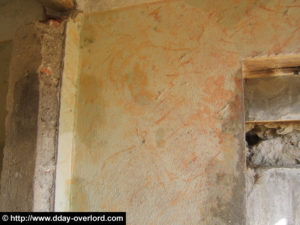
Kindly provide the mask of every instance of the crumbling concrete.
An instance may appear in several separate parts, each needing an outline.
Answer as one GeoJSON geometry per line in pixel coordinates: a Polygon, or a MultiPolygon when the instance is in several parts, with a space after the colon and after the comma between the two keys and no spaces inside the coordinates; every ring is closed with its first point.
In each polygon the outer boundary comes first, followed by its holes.
{"type": "Polygon", "coordinates": [[[10,70],[9,84],[7,102],[7,109],[8,113],[6,121],[6,145],[4,151],[4,160],[1,181],[1,211],[53,211],[55,170],[57,142],[57,130],[59,106],[60,86],[60,81],[62,66],[64,35],[64,23],[60,23],[56,21],[50,21],[46,23],[37,23],[24,26],[18,30],[13,42],[13,49],[10,70]]]}
{"type": "Polygon", "coordinates": [[[247,144],[247,162],[249,167],[291,167],[300,165],[300,126],[291,124],[289,125],[276,125],[258,125],[254,126],[251,130],[247,132],[246,136],[247,144]]]}
{"type": "Polygon", "coordinates": [[[39,89],[39,95],[40,99],[39,103],[38,126],[38,130],[36,156],[35,176],[34,183],[34,211],[48,211],[54,209],[55,174],[56,162],[57,142],[60,100],[60,89],[64,50],[64,35],[65,23],[59,23],[55,21],[50,21],[46,24],[38,23],[37,26],[42,38],[41,41],[41,49],[42,61],[38,71],[40,84],[39,89]]]}

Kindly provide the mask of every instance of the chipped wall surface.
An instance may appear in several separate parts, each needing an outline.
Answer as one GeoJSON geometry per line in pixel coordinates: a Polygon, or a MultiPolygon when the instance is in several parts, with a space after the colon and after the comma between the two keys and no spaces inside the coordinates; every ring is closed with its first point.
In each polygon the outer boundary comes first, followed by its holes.
{"type": "MultiPolygon", "coordinates": [[[[64,180],[65,186],[70,185],[70,191],[55,189],[60,196],[67,195],[65,208],[56,207],[57,210],[88,211],[127,211],[128,224],[175,224],[240,225],[245,224],[244,143],[241,60],[246,57],[284,53],[299,52],[299,22],[298,4],[293,1],[261,1],[257,0],[225,1],[209,1],[183,0],[181,1],[164,1],[153,4],[145,4],[112,11],[84,14],[81,24],[79,75],[77,86],[77,101],[75,109],[73,141],[71,145],[60,148],[58,152],[72,152],[72,178],[64,180]]],[[[73,36],[73,42],[78,41],[73,29],[69,29],[66,36],[73,36]]],[[[67,91],[61,105],[70,106],[67,91]]],[[[70,84],[76,80],[76,71],[72,71],[70,84]]],[[[61,131],[60,135],[64,135],[73,129],[61,131]]],[[[69,93],[74,98],[74,91],[69,93]]]]}
{"type": "Polygon", "coordinates": [[[64,34],[65,30],[65,23],[52,22],[51,20],[47,23],[36,23],[41,40],[41,51],[42,61],[38,68],[39,80],[39,106],[38,123],[37,144],[35,156],[35,176],[33,185],[34,193],[34,200],[33,211],[54,211],[54,200],[55,172],[57,159],[56,154],[57,156],[59,112],[60,102],[60,88],[63,63],[64,50],[64,42],[65,38],[64,34]]]}

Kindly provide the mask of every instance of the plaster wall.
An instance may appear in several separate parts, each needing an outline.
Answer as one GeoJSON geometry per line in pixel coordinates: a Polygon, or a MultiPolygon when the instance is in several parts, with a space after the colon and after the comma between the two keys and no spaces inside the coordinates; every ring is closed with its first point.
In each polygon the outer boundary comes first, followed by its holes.
{"type": "Polygon", "coordinates": [[[79,58],[79,46],[81,22],[81,15],[78,15],[76,19],[67,22],[64,58],[64,68],[62,77],[61,98],[60,113],[59,117],[60,121],[59,126],[58,147],[57,164],[55,187],[56,190],[55,195],[55,211],[69,211],[71,207],[70,204],[70,200],[72,173],[72,154],[75,142],[74,129],[75,118],[76,100],[78,93],[79,58]]]}
{"type": "Polygon", "coordinates": [[[164,1],[165,0],[78,0],[76,1],[77,5],[77,9],[82,11],[85,13],[93,13],[102,11],[109,11],[122,8],[140,5],[147,3],[152,3],[164,1]]]}
{"type": "MultiPolygon", "coordinates": [[[[61,179],[61,183],[66,189],[56,191],[66,202],[55,209],[60,210],[83,211],[127,211],[128,224],[233,224],[238,225],[245,224],[245,188],[244,175],[245,169],[243,99],[241,60],[247,57],[285,53],[299,53],[299,4],[295,1],[256,0],[226,1],[206,1],[182,0],[180,1],[163,1],[104,12],[84,13],[80,19],[79,28],[70,26],[67,32],[67,43],[79,44],[79,53],[72,66],[80,69],[69,71],[70,81],[63,85],[70,85],[72,91],[63,93],[62,106],[74,111],[62,111],[61,116],[73,114],[72,120],[65,130],[61,130],[60,136],[69,135],[70,146],[60,145],[59,154],[68,153],[73,162],[63,167],[69,171],[67,179],[61,179]],[[67,101],[67,95],[76,100],[75,108],[70,107],[72,103],[67,101]]],[[[62,120],[60,126],[65,126],[62,120]]]]}

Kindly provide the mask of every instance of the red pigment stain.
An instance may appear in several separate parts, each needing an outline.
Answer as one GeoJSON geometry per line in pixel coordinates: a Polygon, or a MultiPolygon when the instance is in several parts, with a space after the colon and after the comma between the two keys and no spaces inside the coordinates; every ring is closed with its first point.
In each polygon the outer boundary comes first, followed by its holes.
{"type": "Polygon", "coordinates": [[[149,14],[151,16],[153,16],[156,21],[159,21],[159,12],[160,8],[158,8],[156,9],[149,14]]]}
{"type": "Polygon", "coordinates": [[[235,85],[239,92],[242,93],[243,92],[243,88],[242,85],[243,79],[236,77],[234,79],[235,85]]]}
{"type": "Polygon", "coordinates": [[[60,21],[54,20],[50,19],[52,20],[49,20],[49,25],[57,27],[61,26],[60,25],[60,21]]]}
{"type": "Polygon", "coordinates": [[[52,75],[52,71],[50,69],[46,68],[42,68],[40,71],[40,72],[48,75],[52,75]]]}
{"type": "Polygon", "coordinates": [[[233,120],[239,118],[241,113],[243,110],[243,105],[241,99],[242,98],[237,95],[234,98],[234,100],[232,104],[230,110],[231,108],[231,114],[230,119],[233,120]]]}
{"type": "Polygon", "coordinates": [[[184,168],[187,168],[188,165],[195,162],[197,158],[197,154],[194,152],[186,158],[184,159],[182,163],[184,168]]]}
{"type": "Polygon", "coordinates": [[[228,102],[228,100],[232,99],[233,95],[233,92],[230,90],[225,90],[224,88],[225,80],[225,76],[223,75],[221,76],[208,78],[208,79],[205,84],[205,87],[204,92],[206,93],[207,97],[205,96],[204,95],[203,100],[210,104],[214,102],[216,107],[221,107],[228,102]]]}

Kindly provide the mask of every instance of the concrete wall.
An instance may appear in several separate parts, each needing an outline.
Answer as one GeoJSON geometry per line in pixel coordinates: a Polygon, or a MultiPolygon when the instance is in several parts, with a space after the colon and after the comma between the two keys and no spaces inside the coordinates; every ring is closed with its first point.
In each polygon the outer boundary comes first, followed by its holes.
{"type": "Polygon", "coordinates": [[[37,1],[33,0],[29,0],[25,1],[21,0],[2,0],[0,4],[0,169],[2,166],[3,154],[3,150],[5,139],[5,128],[4,128],[6,112],[6,98],[8,86],[9,67],[11,54],[12,42],[11,42],[14,36],[17,29],[24,24],[29,23],[36,20],[40,20],[44,18],[42,6],[37,1]]]}
{"type": "Polygon", "coordinates": [[[11,51],[11,43],[12,42],[9,41],[5,42],[0,42],[0,107],[0,158],[0,174],[1,174],[3,155],[3,151],[5,140],[5,130],[6,104],[6,98],[8,86],[9,68],[10,59],[11,51]]]}
{"type": "Polygon", "coordinates": [[[0,172],[1,174],[3,155],[3,150],[5,142],[5,118],[7,113],[6,104],[6,100],[8,88],[9,69],[12,47],[12,40],[14,37],[16,30],[21,26],[36,20],[40,20],[44,18],[42,6],[34,0],[29,0],[25,1],[21,0],[2,0],[0,4],[0,172]]]}
{"type": "MultiPolygon", "coordinates": [[[[80,22],[81,36],[77,37],[79,27],[70,28],[67,33],[73,43],[80,43],[79,62],[79,72],[69,70],[71,92],[65,92],[62,103],[66,109],[73,110],[74,121],[60,135],[68,137],[73,130],[73,138],[69,139],[69,147],[63,143],[58,153],[66,155],[71,153],[72,163],[69,168],[64,168],[71,172],[71,176],[64,180],[64,187],[70,187],[69,191],[56,189],[58,196],[65,197],[68,202],[57,207],[56,210],[89,211],[127,211],[128,224],[233,224],[240,225],[246,223],[244,174],[245,170],[243,116],[241,60],[247,57],[285,53],[299,53],[299,15],[297,2],[290,0],[282,2],[273,0],[207,1],[183,0],[181,1],[163,1],[153,4],[147,4],[110,11],[85,14],[80,22]],[[68,107],[71,103],[66,101],[68,95],[78,99],[75,108],[68,107]]],[[[71,114],[65,110],[61,116],[71,114]]]]}
{"type": "Polygon", "coordinates": [[[4,41],[13,40],[16,30],[21,26],[28,23],[39,20],[43,20],[44,16],[43,9],[41,4],[35,0],[1,0],[0,5],[0,41],[4,41]]]}
{"type": "Polygon", "coordinates": [[[57,142],[57,134],[61,76],[64,39],[64,30],[65,24],[55,20],[47,20],[61,15],[66,19],[69,12],[56,12],[69,10],[75,6],[74,0],[2,0],[0,4],[0,101],[0,165],[2,169],[2,161],[4,142],[6,142],[4,161],[1,183],[1,211],[49,211],[54,209],[54,195],[57,142]],[[10,67],[10,54],[13,48],[12,62],[10,67]],[[6,121],[6,126],[3,125],[7,110],[8,114],[6,121]],[[52,14],[46,16],[44,12],[52,14]],[[48,8],[44,11],[43,6],[48,8]]]}
{"type": "Polygon", "coordinates": [[[3,165],[1,180],[1,211],[49,211],[53,210],[54,200],[54,187],[57,144],[57,132],[60,91],[60,80],[62,68],[64,33],[64,23],[61,24],[56,21],[50,21],[47,23],[34,23],[22,26],[18,30],[13,41],[12,54],[9,72],[9,80],[7,100],[6,136],[5,143],[3,165]]]}
{"type": "Polygon", "coordinates": [[[300,108],[300,93],[299,89],[300,83],[300,78],[297,74],[292,76],[270,77],[264,78],[250,79],[245,81],[245,103],[246,113],[245,117],[246,121],[266,121],[299,120],[300,118],[299,112],[300,108]]]}
{"type": "Polygon", "coordinates": [[[262,169],[257,171],[259,179],[256,180],[255,185],[250,193],[249,192],[247,207],[248,205],[248,225],[295,225],[300,224],[300,191],[299,187],[300,183],[300,169],[284,168],[270,168],[268,169],[262,169]]]}
{"type": "Polygon", "coordinates": [[[1,211],[30,211],[33,203],[33,182],[35,162],[34,158],[36,145],[38,107],[39,96],[38,91],[39,83],[36,71],[41,59],[39,52],[40,44],[38,37],[35,35],[35,30],[31,27],[27,27],[20,32],[21,38],[14,39],[13,50],[10,70],[9,83],[7,102],[8,117],[6,121],[6,135],[1,183],[1,211]],[[24,52],[26,52],[26,60],[24,57],[24,52]]]}

